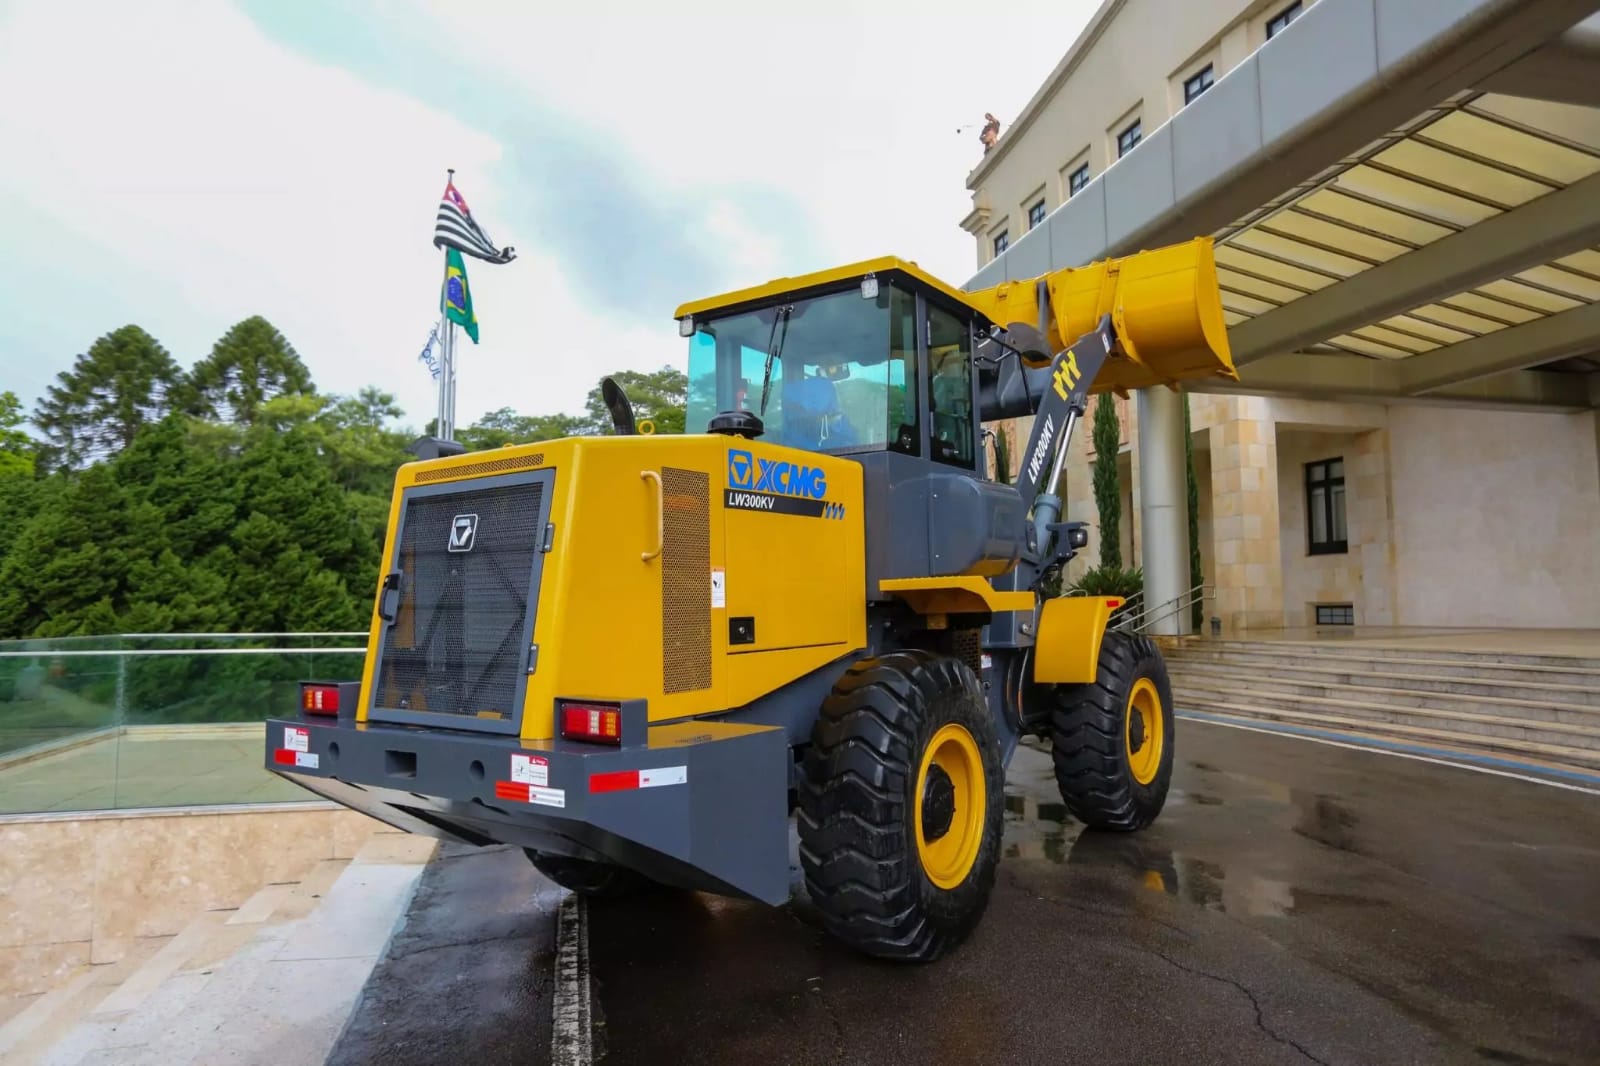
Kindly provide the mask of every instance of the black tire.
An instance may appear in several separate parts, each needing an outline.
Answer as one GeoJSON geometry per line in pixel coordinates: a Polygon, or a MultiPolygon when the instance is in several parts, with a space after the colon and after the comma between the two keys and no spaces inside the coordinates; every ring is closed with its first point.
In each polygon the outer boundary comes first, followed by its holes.
{"type": "Polygon", "coordinates": [[[1157,820],[1169,791],[1175,749],[1170,681],[1160,651],[1149,638],[1107,631],[1102,643],[1094,684],[1039,685],[1034,692],[1048,702],[1055,773],[1062,798],[1070,813],[1091,828],[1123,832],[1144,829],[1157,820]],[[1158,739],[1140,722],[1133,722],[1135,689],[1144,708],[1152,687],[1160,706],[1154,711],[1161,724],[1158,739]],[[1150,756],[1144,745],[1159,743],[1160,751],[1150,756]]]}
{"type": "Polygon", "coordinates": [[[525,853],[536,869],[551,881],[580,895],[597,898],[617,898],[637,894],[653,886],[654,882],[627,868],[607,863],[571,857],[546,854],[525,848],[525,853]]]}
{"type": "Polygon", "coordinates": [[[981,918],[992,890],[1003,831],[1003,772],[995,728],[975,674],[961,660],[924,651],[905,651],[857,663],[840,680],[824,704],[804,759],[797,817],[801,862],[807,889],[827,932],[870,956],[903,961],[930,962],[962,943],[981,918]],[[947,887],[935,883],[918,843],[920,811],[947,829],[929,828],[935,845],[947,838],[954,857],[942,871],[947,887]],[[917,792],[931,740],[947,725],[939,746],[941,754],[955,753],[955,779],[942,768],[928,771],[923,793],[934,796],[927,807],[917,792]],[[982,813],[958,799],[963,794],[983,798],[982,813]]]}

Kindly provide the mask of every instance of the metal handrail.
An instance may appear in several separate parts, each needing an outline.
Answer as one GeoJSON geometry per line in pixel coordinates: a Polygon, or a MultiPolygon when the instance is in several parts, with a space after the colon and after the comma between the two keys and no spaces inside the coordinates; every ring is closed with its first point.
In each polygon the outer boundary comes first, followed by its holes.
{"type": "Polygon", "coordinates": [[[1116,620],[1110,627],[1115,631],[1142,633],[1152,624],[1192,608],[1195,602],[1204,602],[1207,590],[1215,591],[1215,587],[1200,583],[1170,600],[1146,607],[1116,620]]]}

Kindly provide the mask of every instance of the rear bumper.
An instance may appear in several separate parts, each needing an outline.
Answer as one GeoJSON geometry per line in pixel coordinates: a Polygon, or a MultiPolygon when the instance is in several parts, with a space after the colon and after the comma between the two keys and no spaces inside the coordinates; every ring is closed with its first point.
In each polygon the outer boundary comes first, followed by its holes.
{"type": "Polygon", "coordinates": [[[788,827],[789,749],[781,729],[701,721],[657,725],[648,729],[646,743],[619,749],[556,740],[525,747],[515,738],[308,716],[266,721],[265,767],[316,794],[406,831],[481,845],[504,843],[554,854],[606,859],[668,884],[780,905],[789,896],[788,827]]]}

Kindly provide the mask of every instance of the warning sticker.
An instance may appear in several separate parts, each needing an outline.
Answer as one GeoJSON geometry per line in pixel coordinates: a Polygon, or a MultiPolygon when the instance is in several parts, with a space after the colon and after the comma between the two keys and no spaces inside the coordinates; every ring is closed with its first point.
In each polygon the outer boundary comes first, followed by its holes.
{"type": "Polygon", "coordinates": [[[306,753],[309,749],[309,730],[293,727],[286,727],[284,731],[284,747],[289,750],[306,753]]]}
{"type": "Polygon", "coordinates": [[[529,786],[528,791],[529,795],[528,799],[530,803],[561,808],[565,807],[565,797],[564,790],[558,789],[529,786]]]}
{"type": "Polygon", "coordinates": [[[687,766],[681,766],[659,768],[639,771],[639,787],[645,788],[687,783],[687,766]]]}
{"type": "Polygon", "coordinates": [[[319,755],[313,753],[295,752],[295,765],[299,767],[315,769],[319,769],[319,755]]]}
{"type": "Polygon", "coordinates": [[[510,776],[513,781],[521,784],[537,786],[547,786],[549,782],[548,767],[548,760],[542,757],[518,754],[512,754],[510,776]]]}
{"type": "Polygon", "coordinates": [[[507,781],[496,781],[494,790],[496,798],[559,808],[565,808],[565,790],[507,781]]]}
{"type": "Polygon", "coordinates": [[[984,670],[988,670],[992,668],[992,656],[988,653],[983,653],[981,656],[981,668],[984,670]]]}
{"type": "Polygon", "coordinates": [[[711,609],[725,608],[725,572],[723,568],[712,568],[711,573],[711,609]]]}

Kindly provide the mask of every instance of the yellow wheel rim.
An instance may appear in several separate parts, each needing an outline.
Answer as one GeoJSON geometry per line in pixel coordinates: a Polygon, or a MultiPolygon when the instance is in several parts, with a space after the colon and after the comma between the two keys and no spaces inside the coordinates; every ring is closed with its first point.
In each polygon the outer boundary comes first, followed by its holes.
{"type": "Polygon", "coordinates": [[[981,846],[986,804],[984,770],[977,742],[965,727],[952,722],[938,729],[923,752],[914,795],[916,843],[920,862],[929,880],[942,889],[953,889],[963,882],[974,865],[981,846]]]}
{"type": "Polygon", "coordinates": [[[1153,682],[1147,678],[1141,678],[1134,685],[1129,696],[1125,725],[1125,743],[1130,770],[1135,780],[1142,785],[1149,785],[1155,778],[1161,764],[1165,741],[1161,699],[1153,682]]]}

